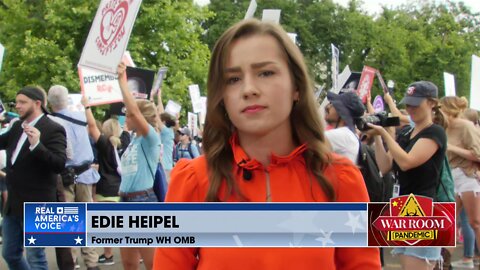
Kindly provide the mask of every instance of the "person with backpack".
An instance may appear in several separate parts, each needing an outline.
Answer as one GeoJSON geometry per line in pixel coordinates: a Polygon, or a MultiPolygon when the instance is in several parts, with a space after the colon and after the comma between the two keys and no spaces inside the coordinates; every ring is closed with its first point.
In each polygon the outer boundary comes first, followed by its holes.
{"type": "MultiPolygon", "coordinates": [[[[375,152],[377,163],[382,173],[386,173],[392,170],[399,182],[399,195],[407,195],[411,193],[428,197],[435,199],[441,176],[441,170],[444,161],[447,144],[447,138],[444,128],[436,123],[446,120],[438,105],[438,88],[432,82],[420,81],[410,84],[401,103],[406,105],[406,109],[415,125],[414,127],[406,126],[400,130],[396,140],[391,136],[385,128],[371,124],[367,124],[374,130],[375,142],[375,152]],[[385,141],[388,152],[384,146],[385,141]]],[[[393,248],[392,253],[400,256],[400,259],[403,269],[433,269],[437,261],[442,260],[440,247],[417,247],[407,248],[393,248]]]]}
{"type": "Polygon", "coordinates": [[[183,127],[176,132],[180,135],[179,140],[175,148],[174,155],[174,161],[176,162],[182,158],[187,159],[193,159],[199,156],[199,151],[196,144],[192,142],[192,133],[190,129],[186,127],[183,127]]]}

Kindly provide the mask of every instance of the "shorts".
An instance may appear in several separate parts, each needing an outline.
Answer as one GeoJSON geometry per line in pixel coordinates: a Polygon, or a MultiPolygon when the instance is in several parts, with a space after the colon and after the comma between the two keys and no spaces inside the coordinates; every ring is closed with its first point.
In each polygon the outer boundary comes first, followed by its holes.
{"type": "Polygon", "coordinates": [[[425,260],[429,263],[434,264],[436,260],[437,261],[442,260],[441,251],[441,247],[397,247],[392,250],[391,254],[394,255],[402,255],[415,257],[420,259],[425,260]]]}
{"type": "Polygon", "coordinates": [[[472,191],[476,193],[480,192],[480,184],[478,180],[476,178],[467,176],[463,171],[463,170],[459,168],[456,168],[452,169],[452,174],[454,181],[454,190],[457,195],[458,195],[464,192],[472,191]]]}

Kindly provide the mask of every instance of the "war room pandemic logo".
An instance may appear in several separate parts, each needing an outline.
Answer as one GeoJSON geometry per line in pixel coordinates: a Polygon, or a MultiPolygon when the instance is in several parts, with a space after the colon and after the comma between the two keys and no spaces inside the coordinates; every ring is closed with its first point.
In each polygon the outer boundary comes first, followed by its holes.
{"type": "Polygon", "coordinates": [[[432,199],[427,197],[410,194],[390,199],[390,203],[372,204],[369,205],[369,246],[455,246],[455,203],[434,203],[432,199]]]}
{"type": "Polygon", "coordinates": [[[119,42],[125,36],[126,32],[124,25],[128,14],[129,6],[129,2],[131,3],[132,0],[129,1],[125,0],[111,0],[102,8],[101,13],[102,17],[100,27],[100,31],[99,36],[96,37],[96,44],[98,49],[102,55],[106,55],[114,50],[119,42]]]}

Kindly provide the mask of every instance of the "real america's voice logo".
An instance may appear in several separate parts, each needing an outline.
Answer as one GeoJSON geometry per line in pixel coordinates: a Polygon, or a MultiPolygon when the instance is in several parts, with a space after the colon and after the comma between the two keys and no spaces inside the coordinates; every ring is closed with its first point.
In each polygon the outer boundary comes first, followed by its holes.
{"type": "Polygon", "coordinates": [[[85,204],[69,203],[58,204],[32,203],[25,203],[24,217],[25,223],[24,228],[25,234],[24,243],[25,247],[38,246],[85,246],[86,225],[85,218],[86,215],[85,204]]]}

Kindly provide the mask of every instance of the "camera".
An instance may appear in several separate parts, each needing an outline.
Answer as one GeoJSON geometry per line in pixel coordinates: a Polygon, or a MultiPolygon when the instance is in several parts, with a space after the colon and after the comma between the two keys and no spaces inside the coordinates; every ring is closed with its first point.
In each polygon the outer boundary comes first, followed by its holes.
{"type": "Polygon", "coordinates": [[[368,115],[360,117],[355,119],[355,124],[360,131],[365,131],[369,129],[368,123],[381,126],[384,127],[394,126],[398,126],[400,125],[400,121],[399,117],[388,117],[387,113],[385,112],[379,112],[372,115],[368,115]]]}

